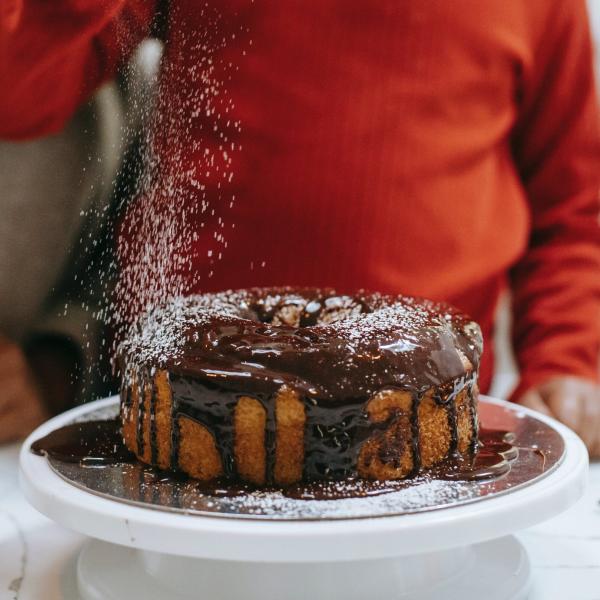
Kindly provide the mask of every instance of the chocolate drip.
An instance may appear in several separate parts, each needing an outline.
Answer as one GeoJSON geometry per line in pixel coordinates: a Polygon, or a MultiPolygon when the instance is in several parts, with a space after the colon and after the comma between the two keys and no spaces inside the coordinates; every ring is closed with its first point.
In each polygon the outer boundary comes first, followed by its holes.
{"type": "Polygon", "coordinates": [[[119,412],[120,416],[122,422],[129,418],[129,414],[132,409],[132,387],[128,378],[123,376],[121,383],[119,395],[120,395],[120,408],[119,412]]]}
{"type": "MultiPolygon", "coordinates": [[[[458,448],[459,433],[458,428],[457,399],[460,393],[466,392],[469,402],[470,419],[472,414],[473,393],[472,378],[463,377],[438,387],[435,393],[434,398],[438,405],[445,405],[447,414],[449,433],[450,431],[450,442],[448,455],[452,456],[457,452],[458,448]]],[[[471,422],[473,434],[473,439],[476,439],[477,429],[476,423],[471,422]]]]}
{"type": "Polygon", "coordinates": [[[169,462],[171,470],[177,470],[179,466],[178,462],[181,434],[178,413],[172,408],[171,417],[171,422],[172,426],[171,433],[171,441],[170,460],[169,462]]]}
{"type": "Polygon", "coordinates": [[[448,455],[451,456],[456,453],[458,446],[458,424],[456,406],[455,402],[452,401],[447,403],[447,411],[448,425],[450,433],[450,442],[448,455]]]}
{"type": "Polygon", "coordinates": [[[423,393],[414,393],[412,398],[411,407],[410,423],[411,427],[411,443],[413,463],[413,471],[415,475],[421,469],[421,460],[420,443],[421,439],[420,435],[419,416],[419,408],[423,397],[423,393]]]}
{"type": "Polygon", "coordinates": [[[120,388],[120,404],[121,410],[127,410],[131,409],[132,405],[132,400],[131,387],[128,383],[127,379],[123,378],[120,388]]]}
{"type": "Polygon", "coordinates": [[[306,419],[304,442],[304,459],[303,480],[310,480],[327,478],[341,479],[355,474],[356,464],[360,448],[374,426],[369,420],[365,411],[364,398],[349,399],[346,405],[333,408],[328,407],[326,403],[319,403],[315,398],[305,399],[306,419]]]}
{"type": "Polygon", "coordinates": [[[150,404],[149,408],[150,418],[149,434],[151,453],[151,463],[156,465],[158,457],[157,432],[156,415],[157,395],[157,391],[154,377],[150,377],[150,404]]]}
{"type": "Polygon", "coordinates": [[[458,480],[482,480],[505,475],[509,472],[511,462],[517,459],[519,450],[514,444],[515,440],[514,434],[504,431],[482,429],[479,436],[478,449],[472,456],[455,455],[446,469],[437,468],[432,470],[433,475],[439,479],[458,480]]]}
{"type": "MultiPolygon", "coordinates": [[[[235,408],[241,394],[223,389],[211,382],[201,382],[190,378],[171,375],[171,385],[173,396],[173,414],[178,418],[187,418],[205,427],[212,435],[221,458],[224,475],[233,479],[236,474],[236,467],[234,457],[234,422],[235,408]]],[[[178,452],[171,455],[177,460],[179,448],[179,429],[178,427],[177,444],[173,444],[172,449],[178,452]]],[[[258,398],[266,404],[265,398],[258,398]]]]}
{"type": "Polygon", "coordinates": [[[479,426],[477,406],[477,384],[475,379],[468,384],[468,392],[470,400],[469,406],[470,410],[472,436],[469,449],[472,454],[477,450],[478,444],[478,438],[479,426]]]}
{"type": "Polygon", "coordinates": [[[266,403],[263,403],[266,413],[265,440],[266,455],[265,470],[265,479],[268,483],[272,483],[274,479],[275,456],[276,448],[276,401],[274,397],[268,399],[266,403]]]}
{"type": "MultiPolygon", "coordinates": [[[[171,400],[170,415],[171,430],[170,431],[170,448],[169,463],[171,471],[176,471],[178,468],[178,462],[180,443],[181,434],[176,406],[174,400],[171,400]]],[[[171,376],[167,373],[167,382],[170,388],[171,386],[171,376]]]]}
{"type": "Polygon", "coordinates": [[[137,384],[138,404],[137,409],[136,432],[137,453],[141,456],[143,456],[145,447],[143,429],[145,410],[145,383],[143,374],[145,369],[142,368],[137,378],[137,384]]]}

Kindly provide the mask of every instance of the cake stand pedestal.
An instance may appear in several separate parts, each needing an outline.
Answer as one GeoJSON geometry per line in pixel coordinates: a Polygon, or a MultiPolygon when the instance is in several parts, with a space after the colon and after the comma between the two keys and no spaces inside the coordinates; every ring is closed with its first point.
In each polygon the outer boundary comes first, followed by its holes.
{"type": "Polygon", "coordinates": [[[528,485],[467,504],[412,514],[373,518],[296,521],[244,519],[194,515],[143,507],[92,494],[71,484],[53,470],[46,459],[30,453],[30,442],[112,400],[105,400],[73,410],[44,424],[24,443],[20,459],[20,482],[27,499],[40,511],[60,524],[95,538],[86,544],[78,559],[78,587],[83,600],[121,600],[131,598],[182,600],[332,600],[397,599],[430,600],[442,598],[501,600],[526,598],[530,580],[530,568],[525,550],[510,534],[559,514],[582,496],[587,478],[587,453],[581,440],[567,428],[547,417],[497,401],[491,401],[553,427],[562,437],[566,448],[560,464],[552,471],[528,485]]]}
{"type": "Polygon", "coordinates": [[[445,551],[405,556],[400,558],[345,562],[293,563],[239,562],[186,558],[133,549],[95,540],[88,542],[79,556],[77,571],[79,592],[84,600],[122,600],[126,598],[142,598],[146,600],[186,600],[195,599],[218,600],[335,600],[395,599],[436,600],[446,598],[501,600],[525,600],[530,586],[530,568],[525,550],[514,537],[508,536],[497,540],[445,551]]]}

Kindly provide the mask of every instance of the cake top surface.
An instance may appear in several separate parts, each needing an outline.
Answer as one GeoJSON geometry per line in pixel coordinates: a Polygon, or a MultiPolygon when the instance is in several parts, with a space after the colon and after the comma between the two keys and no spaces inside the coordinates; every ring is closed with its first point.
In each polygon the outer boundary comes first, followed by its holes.
{"type": "Polygon", "coordinates": [[[477,369],[482,348],[480,327],[468,317],[449,305],[411,297],[359,292],[351,296],[338,294],[332,289],[298,288],[255,288],[177,298],[148,312],[139,319],[121,346],[120,357],[124,370],[164,368],[173,376],[200,378],[208,383],[232,389],[243,389],[249,393],[270,394],[285,384],[314,399],[346,399],[370,395],[389,387],[419,392],[446,384],[477,369]]]}

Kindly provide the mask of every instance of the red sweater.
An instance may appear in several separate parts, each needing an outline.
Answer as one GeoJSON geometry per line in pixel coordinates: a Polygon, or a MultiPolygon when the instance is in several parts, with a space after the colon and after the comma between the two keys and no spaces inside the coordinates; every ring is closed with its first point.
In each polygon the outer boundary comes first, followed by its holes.
{"type": "MultiPolygon", "coordinates": [[[[598,191],[600,187],[600,137],[585,0],[526,0],[506,2],[471,0],[229,0],[203,2],[171,1],[155,139],[160,174],[154,185],[177,184],[179,197],[210,201],[209,210],[198,216],[198,238],[192,254],[201,289],[277,284],[325,285],[348,291],[359,287],[446,299],[473,314],[490,340],[497,299],[509,279],[514,293],[515,345],[522,374],[521,390],[559,373],[597,378],[600,331],[600,239],[598,227],[598,191]],[[213,96],[202,75],[223,84],[213,96]]],[[[0,11],[0,136],[17,139],[49,134],[60,129],[79,104],[116,71],[147,32],[155,10],[152,3],[139,0],[9,0],[0,11]]],[[[489,385],[492,361],[489,343],[481,373],[483,390],[489,385]]]]}

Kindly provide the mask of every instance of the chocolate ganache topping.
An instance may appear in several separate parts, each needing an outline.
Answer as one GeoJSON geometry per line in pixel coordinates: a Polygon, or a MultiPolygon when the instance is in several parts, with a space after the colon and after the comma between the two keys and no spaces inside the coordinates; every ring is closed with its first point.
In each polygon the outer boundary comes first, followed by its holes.
{"type": "Polygon", "coordinates": [[[245,290],[179,298],[149,313],[136,325],[136,332],[120,346],[124,366],[164,368],[172,375],[200,377],[223,387],[238,389],[241,381],[246,390],[269,395],[285,383],[306,395],[324,402],[334,403],[362,396],[370,396],[384,388],[396,388],[422,392],[434,386],[438,387],[464,373],[465,358],[477,369],[482,348],[481,333],[478,324],[448,305],[409,297],[362,293],[351,296],[338,296],[334,290],[274,288],[245,290]]]}
{"type": "MultiPolygon", "coordinates": [[[[382,390],[409,390],[413,398],[412,416],[414,471],[420,469],[418,406],[425,391],[436,389],[436,403],[447,406],[451,431],[450,453],[456,450],[458,430],[453,400],[466,387],[474,404],[474,388],[482,345],[479,325],[448,305],[409,297],[360,292],[352,296],[338,295],[333,289],[257,288],[175,299],[143,316],[121,346],[119,354],[123,380],[123,407],[131,406],[129,391],[136,380],[143,390],[158,368],[167,372],[173,400],[172,411],[175,422],[180,414],[201,423],[211,431],[220,453],[226,479],[235,478],[233,411],[240,395],[251,395],[263,403],[267,412],[267,479],[271,477],[274,461],[275,418],[272,398],[284,385],[296,391],[303,398],[307,415],[304,480],[354,475],[358,452],[369,431],[365,407],[369,399],[382,390]]],[[[137,449],[143,455],[145,443],[141,425],[144,420],[145,403],[139,403],[137,449]]],[[[179,426],[172,427],[171,468],[176,470],[179,444],[179,426]]],[[[150,441],[153,464],[156,460],[155,417],[150,415],[150,441]]],[[[474,432],[477,427],[475,405],[471,407],[474,432]]],[[[148,410],[156,410],[153,399],[148,410]]],[[[477,434],[471,438],[474,450],[477,434]]]]}

